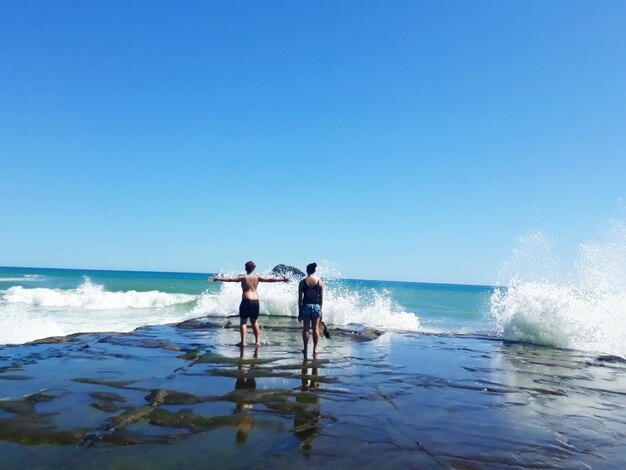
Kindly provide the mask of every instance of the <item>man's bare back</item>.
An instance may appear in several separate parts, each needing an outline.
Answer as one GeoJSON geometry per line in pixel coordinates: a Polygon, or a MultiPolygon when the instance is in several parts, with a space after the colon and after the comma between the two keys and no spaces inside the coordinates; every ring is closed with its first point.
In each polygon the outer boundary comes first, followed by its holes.
{"type": "Polygon", "coordinates": [[[261,277],[257,275],[250,274],[241,277],[242,299],[255,300],[259,300],[257,289],[260,278],[261,277]]]}
{"type": "Polygon", "coordinates": [[[257,319],[259,314],[259,298],[257,290],[259,282],[287,282],[290,280],[286,277],[280,278],[273,278],[260,276],[252,273],[256,266],[253,261],[248,261],[245,266],[247,275],[232,277],[222,277],[214,276],[209,279],[212,282],[220,281],[221,282],[240,282],[242,290],[242,302],[240,306],[240,325],[241,341],[239,345],[245,347],[246,326],[247,318],[250,318],[255,337],[255,345],[260,345],[259,336],[260,331],[257,319]]]}

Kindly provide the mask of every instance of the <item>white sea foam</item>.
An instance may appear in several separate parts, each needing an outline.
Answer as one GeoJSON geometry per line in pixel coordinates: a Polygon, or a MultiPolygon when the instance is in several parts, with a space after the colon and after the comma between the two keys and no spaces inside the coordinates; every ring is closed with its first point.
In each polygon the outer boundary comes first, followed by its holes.
{"type": "MultiPolygon", "coordinates": [[[[414,314],[405,310],[393,301],[390,293],[371,289],[350,290],[340,281],[326,281],[323,313],[325,322],[329,324],[342,325],[353,323],[374,327],[403,330],[417,331],[420,325],[418,317],[414,314]]],[[[261,297],[260,310],[262,315],[297,317],[297,283],[292,281],[288,283],[260,284],[259,291],[261,297]]],[[[208,315],[215,316],[236,315],[241,296],[240,285],[233,283],[226,283],[221,285],[218,292],[205,291],[200,297],[193,311],[194,316],[208,315]]]]}
{"type": "Polygon", "coordinates": [[[491,299],[491,312],[499,332],[504,338],[537,344],[607,353],[626,357],[626,228],[623,223],[614,221],[601,240],[581,244],[579,257],[571,276],[558,275],[533,279],[516,275],[508,283],[507,288],[496,290],[491,299]]]}
{"type": "Polygon", "coordinates": [[[10,304],[8,305],[0,303],[0,344],[19,344],[41,338],[69,334],[49,315],[43,315],[39,312],[34,312],[28,306],[21,304],[10,304]]]}
{"type": "MultiPolygon", "coordinates": [[[[142,326],[181,322],[188,319],[206,316],[225,316],[237,314],[241,296],[241,287],[235,283],[224,283],[199,295],[175,294],[157,291],[141,292],[135,291],[111,292],[85,278],[82,284],[73,289],[29,288],[15,286],[0,292],[0,344],[15,344],[51,336],[66,335],[79,332],[117,331],[129,331],[142,326]]],[[[343,325],[353,323],[382,328],[417,331],[419,327],[419,319],[393,302],[388,292],[362,289],[353,292],[340,281],[327,281],[325,290],[324,319],[328,324],[343,325]]],[[[261,299],[261,315],[297,318],[297,282],[262,284],[259,288],[261,299]]]]}
{"type": "Polygon", "coordinates": [[[136,309],[157,308],[190,302],[197,298],[192,295],[163,293],[158,291],[139,292],[134,290],[122,292],[113,292],[105,291],[102,285],[94,284],[86,277],[84,281],[78,288],[68,290],[44,288],[25,288],[21,286],[15,286],[8,289],[1,294],[2,298],[6,303],[23,304],[40,307],[78,307],[91,310],[114,309],[136,309]]]}
{"type": "Polygon", "coordinates": [[[82,332],[127,332],[143,326],[164,324],[181,322],[190,318],[189,310],[173,306],[150,309],[129,309],[91,310],[74,307],[39,307],[23,304],[12,304],[0,303],[0,344],[16,344],[52,336],[62,336],[82,332]]]}
{"type": "Polygon", "coordinates": [[[80,332],[116,331],[121,332],[129,331],[142,326],[179,322],[190,318],[190,309],[187,305],[195,300],[197,296],[182,294],[170,294],[157,291],[141,292],[134,291],[110,292],[86,278],[82,284],[74,289],[25,288],[21,286],[15,286],[0,292],[0,344],[16,344],[52,336],[60,336],[80,332]]]}

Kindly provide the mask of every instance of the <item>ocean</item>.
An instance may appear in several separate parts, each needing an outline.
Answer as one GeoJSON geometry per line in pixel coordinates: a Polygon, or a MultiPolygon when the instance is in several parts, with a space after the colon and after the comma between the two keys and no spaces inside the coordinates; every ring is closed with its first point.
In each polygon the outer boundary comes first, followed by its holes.
{"type": "MultiPolygon", "coordinates": [[[[142,326],[175,323],[204,316],[227,317],[237,313],[241,292],[239,284],[206,282],[211,274],[18,268],[0,268],[0,344],[17,344],[52,336],[59,336],[82,332],[114,331],[125,332],[142,326]]],[[[494,329],[489,315],[489,301],[494,291],[492,287],[323,278],[326,286],[324,312],[325,322],[330,325],[346,325],[354,323],[370,327],[409,331],[489,334],[494,329]]],[[[261,284],[259,291],[261,299],[261,316],[297,319],[297,279],[285,284],[261,284]]]]}
{"type": "MultiPolygon", "coordinates": [[[[553,283],[543,278],[524,281],[514,276],[503,287],[345,279],[327,276],[322,268],[320,275],[326,284],[324,318],[327,325],[342,326],[352,324],[397,331],[445,334],[477,335],[532,344],[626,356],[626,296],[619,273],[608,274],[597,269],[586,276],[584,282],[553,283]]],[[[221,318],[237,314],[241,290],[235,283],[207,283],[211,274],[0,267],[0,344],[19,344],[48,337],[84,332],[128,332],[140,327],[180,322],[205,316],[221,318]]],[[[288,283],[260,284],[261,317],[296,319],[297,279],[288,283]]]]}

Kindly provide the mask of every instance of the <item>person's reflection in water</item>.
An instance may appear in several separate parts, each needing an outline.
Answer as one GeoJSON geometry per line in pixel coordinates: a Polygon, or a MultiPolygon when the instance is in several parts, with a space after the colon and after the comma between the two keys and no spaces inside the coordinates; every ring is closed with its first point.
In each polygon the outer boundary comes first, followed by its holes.
{"type": "MultiPolygon", "coordinates": [[[[241,414],[241,418],[237,423],[236,443],[240,444],[246,444],[249,432],[253,426],[253,421],[251,413],[253,405],[245,402],[243,395],[236,403],[234,414],[241,414]]],[[[244,369],[244,354],[245,350],[242,347],[240,354],[240,359],[238,367],[238,373],[235,386],[235,390],[244,391],[251,391],[256,389],[256,382],[254,377],[251,373],[251,369],[256,365],[251,363],[247,372],[244,369]]],[[[258,359],[258,348],[255,348],[253,358],[258,359]]]]}
{"type": "Polygon", "coordinates": [[[316,390],[320,385],[316,379],[318,375],[318,368],[315,362],[310,364],[307,360],[304,360],[302,370],[302,381],[300,389],[301,393],[296,396],[296,402],[300,404],[294,416],[294,426],[293,430],[296,435],[302,442],[302,447],[306,455],[310,455],[313,441],[319,432],[320,409],[319,400],[316,390]],[[309,364],[311,367],[311,375],[308,375],[308,370],[309,364]]]}

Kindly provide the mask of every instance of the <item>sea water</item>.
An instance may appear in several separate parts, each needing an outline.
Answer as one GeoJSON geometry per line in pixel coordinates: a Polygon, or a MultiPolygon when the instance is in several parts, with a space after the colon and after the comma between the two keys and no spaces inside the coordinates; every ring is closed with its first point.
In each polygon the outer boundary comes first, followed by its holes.
{"type": "MultiPolygon", "coordinates": [[[[206,316],[222,318],[237,315],[242,290],[237,283],[208,283],[209,274],[19,268],[0,268],[0,344],[18,344],[42,338],[82,332],[115,331],[131,331],[137,327],[173,323],[206,316]]],[[[492,287],[343,279],[322,276],[325,284],[324,319],[327,324],[337,326],[356,324],[384,329],[414,332],[486,332],[492,329],[488,315],[489,299],[493,292],[492,287]]],[[[297,319],[297,278],[289,282],[261,284],[259,288],[261,315],[297,319]]]]}
{"type": "MultiPolygon", "coordinates": [[[[322,268],[320,274],[325,284],[324,319],[328,325],[341,326],[353,324],[404,332],[486,336],[510,341],[603,353],[626,357],[626,229],[623,223],[614,222],[599,239],[581,245],[576,263],[566,274],[537,269],[553,265],[545,235],[537,234],[522,239],[510,263],[505,266],[499,286],[462,285],[343,279],[333,270],[322,268]]],[[[209,317],[226,318],[237,314],[241,291],[237,283],[209,283],[209,273],[176,273],[20,268],[0,267],[0,344],[18,344],[52,336],[61,336],[79,332],[130,331],[143,326],[176,323],[194,318],[209,317]]],[[[261,316],[297,319],[297,278],[289,282],[261,284],[259,288],[261,316]]]]}
{"type": "MultiPolygon", "coordinates": [[[[526,343],[604,353],[626,357],[626,224],[618,220],[612,222],[597,238],[580,245],[578,257],[572,266],[558,271],[549,236],[537,232],[521,239],[511,258],[504,266],[496,286],[463,285],[345,279],[326,262],[318,271],[325,284],[324,319],[327,324],[337,326],[353,324],[398,331],[426,333],[478,335],[526,343]]],[[[180,273],[0,267],[0,344],[18,344],[38,339],[75,333],[108,331],[125,332],[143,326],[176,323],[199,317],[229,317],[237,314],[241,291],[236,283],[208,283],[209,273],[180,273]]],[[[261,284],[259,288],[261,315],[297,319],[297,278],[289,282],[261,284]]]]}

